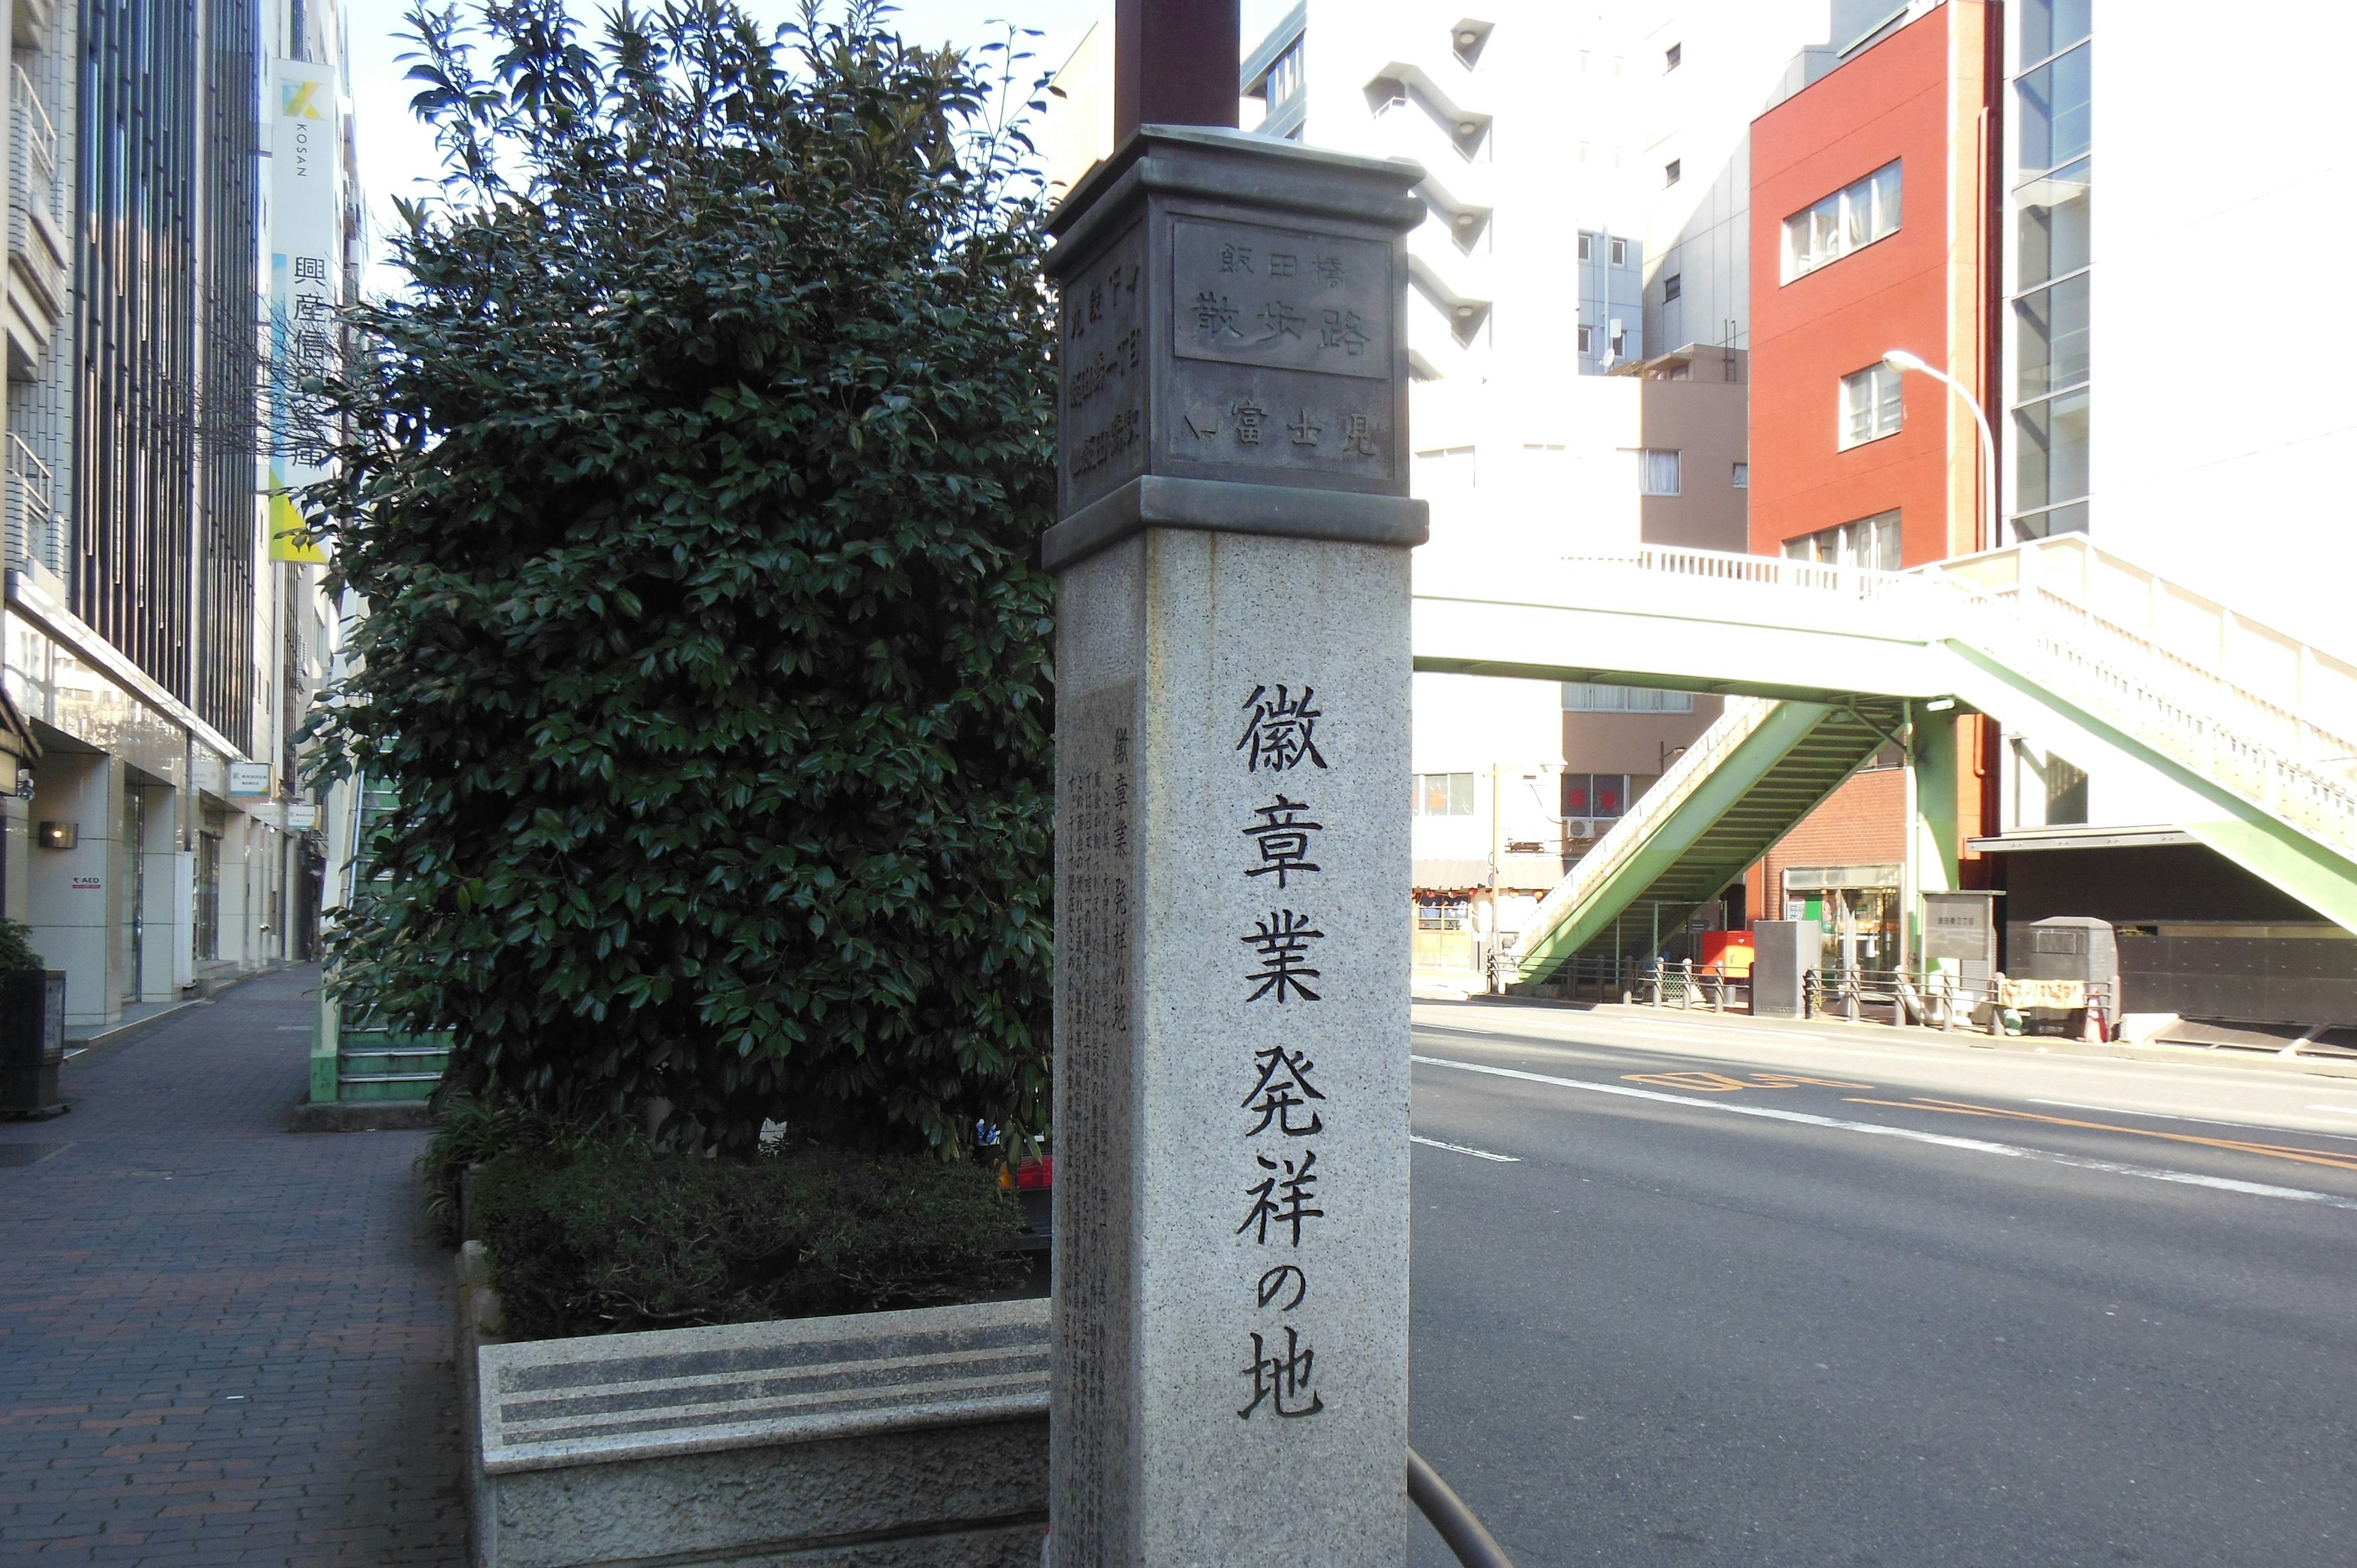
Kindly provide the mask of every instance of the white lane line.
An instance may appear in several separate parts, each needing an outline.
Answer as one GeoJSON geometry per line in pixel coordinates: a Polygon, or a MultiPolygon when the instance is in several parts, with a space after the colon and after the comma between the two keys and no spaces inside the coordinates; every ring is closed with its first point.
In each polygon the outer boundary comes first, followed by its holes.
{"type": "Polygon", "coordinates": [[[2090,1110],[2117,1115],[2182,1122],[2197,1124],[2233,1128],[2250,1133],[2270,1133],[2295,1136],[2324,1138],[2332,1141],[2357,1142],[2357,1137],[2326,1133],[2309,1130],[2158,1112],[2053,1100],[2031,1099],[2025,1102],[2053,1107],[2090,1110]]]}
{"type": "Polygon", "coordinates": [[[2357,1107],[2351,1107],[2317,1103],[2309,1105],[2309,1109],[2344,1114],[2357,1115],[2357,1107]]]}
{"type": "Polygon", "coordinates": [[[1499,1163],[1521,1163],[1520,1157],[1501,1155],[1451,1143],[1444,1142],[1412,1133],[1409,1140],[1413,1144],[1458,1153],[1480,1159],[1499,1163]]]}
{"type": "Polygon", "coordinates": [[[2063,1155],[2046,1150],[1767,1107],[1744,1105],[1416,1055],[1411,1060],[1422,1064],[1615,1096],[1638,1099],[1923,1144],[1969,1152],[2020,1158],[2079,1168],[2252,1195],[2287,1198],[2357,1211],[2357,1200],[2321,1192],[2063,1155]]]}
{"type": "MultiPolygon", "coordinates": [[[[1697,1038],[1717,1041],[1769,1038],[1822,1045],[1847,1046],[1853,1042],[1839,1037],[1790,1031],[1740,1026],[1700,1025],[1682,1020],[1645,1021],[1622,1021],[1618,1019],[1562,1025],[1560,1028],[1595,1033],[1618,1033],[1643,1037],[1657,1033],[1683,1031],[1697,1038]]],[[[1494,1037],[1506,1037],[1558,1043],[1578,1043],[1575,1036],[1527,1033],[1509,1035],[1495,1028],[1476,1029],[1460,1024],[1417,1023],[1416,1028],[1494,1037]]]]}

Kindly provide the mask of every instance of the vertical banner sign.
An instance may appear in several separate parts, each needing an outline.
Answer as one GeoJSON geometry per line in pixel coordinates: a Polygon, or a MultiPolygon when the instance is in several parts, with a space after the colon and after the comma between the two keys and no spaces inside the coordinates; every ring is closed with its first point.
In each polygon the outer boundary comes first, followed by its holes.
{"type": "Polygon", "coordinates": [[[268,435],[269,558],[274,561],[322,563],[325,556],[304,535],[302,515],[295,492],[326,476],[326,435],[315,400],[304,393],[304,383],[328,371],[335,362],[340,242],[337,188],[340,143],[334,78],[328,67],[281,59],[274,63],[270,101],[273,112],[268,435]]]}

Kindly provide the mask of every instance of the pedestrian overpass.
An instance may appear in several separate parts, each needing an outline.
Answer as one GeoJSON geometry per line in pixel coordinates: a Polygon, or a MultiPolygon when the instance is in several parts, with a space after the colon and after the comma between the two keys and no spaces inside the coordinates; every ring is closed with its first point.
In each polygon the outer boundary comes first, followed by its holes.
{"type": "Polygon", "coordinates": [[[1416,670],[1726,693],[1726,712],[1546,896],[1515,953],[1522,981],[1537,981],[1578,953],[1639,951],[1732,882],[1884,745],[1910,738],[1924,787],[1910,831],[1921,891],[1952,887],[1967,824],[1956,823],[1954,714],[1976,710],[2129,790],[2147,821],[2165,822],[2343,927],[2357,931],[2357,669],[2071,536],[1894,573],[1751,555],[1646,546],[1622,555],[1505,564],[1428,555],[1416,563],[1413,650],[1416,670]]]}

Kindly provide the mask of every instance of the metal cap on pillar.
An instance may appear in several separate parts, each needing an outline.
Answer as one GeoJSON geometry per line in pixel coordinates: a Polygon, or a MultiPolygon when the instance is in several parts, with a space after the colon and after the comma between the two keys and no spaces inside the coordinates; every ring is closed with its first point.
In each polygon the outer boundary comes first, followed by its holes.
{"type": "Polygon", "coordinates": [[[1406,231],[1423,219],[1415,165],[1340,155],[1235,131],[1235,5],[1122,0],[1118,150],[1083,179],[1049,220],[1060,300],[1060,521],[1041,549],[1058,585],[1055,1329],[1050,1540],[1055,1568],[1162,1563],[1314,1568],[1404,1561],[1406,1551],[1408,948],[1409,548],[1426,536],[1425,507],[1407,496],[1406,231]]]}

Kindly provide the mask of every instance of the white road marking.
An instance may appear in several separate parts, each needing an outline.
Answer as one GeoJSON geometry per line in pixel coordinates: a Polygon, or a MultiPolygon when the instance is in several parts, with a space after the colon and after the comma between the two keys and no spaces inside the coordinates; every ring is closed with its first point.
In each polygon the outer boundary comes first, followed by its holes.
{"type": "Polygon", "coordinates": [[[2246,1194],[2319,1203],[2357,1211],[2357,1199],[2315,1191],[2063,1155],[2045,1150],[1804,1112],[1709,1100],[1415,1055],[1413,1062],[1620,1097],[1631,1098],[1924,1144],[1968,1152],[2021,1158],[2096,1171],[2246,1194]]]}
{"type": "Polygon", "coordinates": [[[2309,1109],[2344,1114],[2357,1115],[2357,1107],[2351,1107],[2318,1103],[2309,1105],[2309,1109]]]}
{"type": "Polygon", "coordinates": [[[2172,1121],[2237,1129],[2244,1132],[2282,1133],[2287,1135],[2324,1138],[2334,1141],[2357,1142],[2357,1137],[2325,1133],[2310,1130],[2126,1109],[2085,1103],[2031,1098],[2027,1103],[2100,1112],[2111,1114],[2172,1121]]]}
{"type": "Polygon", "coordinates": [[[1505,1155],[1455,1144],[1444,1142],[1411,1133],[1410,1143],[1466,1155],[1480,1159],[1500,1163],[1521,1163],[1519,1156],[1505,1155]]]}
{"type": "MultiPolygon", "coordinates": [[[[1682,1030],[1699,1037],[1715,1040],[1770,1038],[1821,1045],[1848,1045],[1853,1042],[1835,1036],[1734,1025],[1712,1026],[1674,1017],[1656,1022],[1652,1020],[1589,1019],[1563,1023],[1560,1027],[1595,1032],[1614,1032],[1643,1036],[1652,1032],[1682,1030]]],[[[1419,1022],[1415,1027],[1497,1036],[1495,1029],[1476,1029],[1461,1025],[1419,1022]]],[[[1577,1043],[1551,1036],[1534,1034],[1512,1036],[1557,1043],[1577,1043]]]]}

